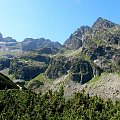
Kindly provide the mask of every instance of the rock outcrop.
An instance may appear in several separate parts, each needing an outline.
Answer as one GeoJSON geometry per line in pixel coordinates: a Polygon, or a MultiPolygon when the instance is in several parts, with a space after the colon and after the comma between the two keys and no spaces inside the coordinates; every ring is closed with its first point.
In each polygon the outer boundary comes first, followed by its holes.
{"type": "Polygon", "coordinates": [[[107,29],[108,28],[112,28],[118,26],[118,25],[108,20],[101,17],[99,17],[95,22],[92,27],[93,29],[106,28],[107,29]]]}
{"type": "Polygon", "coordinates": [[[7,37],[3,38],[2,34],[0,32],[0,50],[3,51],[9,51],[7,50],[12,51],[18,52],[21,51],[19,52],[24,51],[29,51],[38,49],[47,48],[45,47],[50,48],[60,48],[63,46],[58,42],[52,42],[51,40],[43,38],[34,39],[32,38],[27,38],[22,41],[23,42],[18,42],[14,39],[11,37],[7,37]]]}
{"type": "Polygon", "coordinates": [[[93,74],[93,70],[94,70],[89,62],[81,59],[82,58],[74,58],[70,60],[69,59],[69,58],[62,57],[58,57],[53,59],[52,59],[50,64],[48,68],[45,73],[50,79],[55,79],[61,77],[61,76],[69,74],[69,79],[70,79],[79,83],[83,84],[90,80],[94,76],[93,74]]]}
{"type": "Polygon", "coordinates": [[[64,43],[64,44],[67,48],[75,50],[83,46],[83,42],[84,36],[85,34],[89,34],[93,31],[92,30],[89,26],[83,26],[79,28],[72,34],[71,35],[64,43]]]}
{"type": "Polygon", "coordinates": [[[26,38],[22,43],[22,50],[24,51],[28,51],[37,49],[49,47],[54,48],[58,48],[62,46],[59,42],[53,42],[48,39],[41,38],[39,39],[26,38]]]}
{"type": "Polygon", "coordinates": [[[69,39],[66,40],[64,44],[67,48],[72,49],[72,50],[80,48],[80,47],[97,45],[102,44],[110,45],[111,44],[119,45],[120,43],[120,25],[114,23],[103,18],[99,17],[92,26],[92,27],[87,26],[83,26],[78,29],[72,34],[71,35],[69,38],[69,39]]]}

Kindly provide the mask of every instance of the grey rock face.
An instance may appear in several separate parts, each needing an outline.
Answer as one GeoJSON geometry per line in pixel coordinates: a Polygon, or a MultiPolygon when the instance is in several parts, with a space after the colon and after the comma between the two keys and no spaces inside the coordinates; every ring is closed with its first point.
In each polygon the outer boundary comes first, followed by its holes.
{"type": "MultiPolygon", "coordinates": [[[[60,57],[58,58],[52,59],[50,64],[48,68],[45,73],[50,79],[55,79],[67,74],[69,74],[70,79],[77,82],[81,84],[84,84],[85,83],[91,79],[92,79],[93,75],[93,69],[90,63],[79,58],[74,58],[71,60],[68,59],[64,57],[60,57]]],[[[97,71],[95,72],[98,72],[96,68],[93,68],[97,71]]]]}
{"type": "Polygon", "coordinates": [[[104,19],[100,17],[99,17],[92,26],[92,27],[87,26],[83,26],[78,29],[72,34],[71,35],[65,42],[64,44],[67,48],[72,49],[77,49],[81,47],[86,46],[93,45],[93,43],[102,44],[100,43],[104,44],[103,43],[107,45],[108,44],[120,44],[120,25],[114,23],[108,20],[104,19]]]}
{"type": "Polygon", "coordinates": [[[82,84],[86,83],[87,82],[91,79],[92,79],[93,75],[93,69],[89,62],[78,59],[77,61],[76,58],[74,62],[73,60],[73,62],[70,69],[71,75],[71,79],[74,81],[76,81],[82,84]]]}
{"type": "Polygon", "coordinates": [[[21,50],[26,51],[28,51],[37,49],[49,47],[52,48],[59,48],[63,46],[58,42],[52,42],[51,40],[43,38],[35,39],[31,38],[27,38],[25,39],[21,42],[17,42],[16,40],[11,37],[9,37],[3,38],[2,34],[0,32],[0,42],[1,42],[0,46],[0,50],[7,50],[8,52],[8,50],[12,51],[10,50],[15,51],[13,50],[18,51],[23,51],[21,50]]]}
{"type": "Polygon", "coordinates": [[[39,39],[26,38],[22,43],[22,49],[23,51],[27,51],[41,48],[50,47],[54,47],[58,48],[62,46],[59,42],[53,42],[48,39],[41,38],[39,39]]]}
{"type": "Polygon", "coordinates": [[[66,47],[71,49],[75,50],[81,47],[82,47],[82,40],[79,38],[75,36],[71,35],[69,39],[67,40],[66,41],[64,44],[66,47]]]}
{"type": "Polygon", "coordinates": [[[5,37],[7,38],[3,38],[3,42],[18,42],[16,40],[11,37],[5,37]]]}
{"type": "Polygon", "coordinates": [[[46,48],[42,48],[35,51],[41,54],[56,54],[60,51],[59,50],[58,48],[53,48],[49,47],[49,49],[47,46],[46,48]]]}
{"type": "Polygon", "coordinates": [[[2,34],[0,32],[0,43],[3,39],[2,34]]]}
{"type": "Polygon", "coordinates": [[[11,37],[9,37],[3,38],[2,34],[0,32],[0,42],[18,42],[16,40],[11,37]]]}
{"type": "Polygon", "coordinates": [[[66,40],[64,44],[67,48],[74,49],[75,50],[83,46],[82,45],[82,44],[84,37],[85,34],[89,34],[93,31],[92,30],[89,26],[83,26],[78,29],[72,34],[71,35],[69,38],[69,39],[66,40]]]}
{"type": "Polygon", "coordinates": [[[94,29],[104,28],[102,27],[106,28],[112,28],[118,25],[108,20],[101,17],[99,17],[95,22],[92,27],[94,29]]]}
{"type": "Polygon", "coordinates": [[[60,77],[65,74],[67,74],[68,67],[67,69],[68,66],[66,66],[67,62],[67,59],[64,57],[57,57],[59,58],[52,59],[50,63],[48,68],[47,69],[45,73],[50,79],[55,79],[60,77]]]}

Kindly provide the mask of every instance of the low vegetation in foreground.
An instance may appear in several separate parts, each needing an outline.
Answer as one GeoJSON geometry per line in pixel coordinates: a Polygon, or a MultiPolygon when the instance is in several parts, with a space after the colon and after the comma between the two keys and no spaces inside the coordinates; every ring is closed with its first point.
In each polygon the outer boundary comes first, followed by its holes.
{"type": "Polygon", "coordinates": [[[120,118],[120,101],[117,101],[114,103],[110,100],[105,101],[97,96],[91,97],[87,94],[84,94],[84,90],[80,93],[75,93],[73,97],[73,98],[66,100],[64,97],[64,91],[62,86],[59,91],[54,92],[50,91],[44,94],[37,94],[33,92],[30,90],[27,91],[23,90],[9,90],[1,91],[0,94],[0,119],[3,120],[119,120],[120,118]]]}

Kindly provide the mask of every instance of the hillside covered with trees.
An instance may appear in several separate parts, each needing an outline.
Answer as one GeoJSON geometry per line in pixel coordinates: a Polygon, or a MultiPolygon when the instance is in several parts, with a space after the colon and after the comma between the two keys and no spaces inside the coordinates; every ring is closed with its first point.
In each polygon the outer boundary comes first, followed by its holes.
{"type": "Polygon", "coordinates": [[[51,120],[99,120],[119,120],[120,118],[120,101],[117,101],[114,103],[110,100],[105,101],[97,96],[91,97],[87,94],[84,94],[84,90],[80,93],[75,93],[73,97],[73,98],[65,100],[63,87],[61,87],[59,91],[60,92],[54,92],[50,91],[43,95],[44,94],[37,94],[29,90],[28,91],[20,90],[5,90],[4,92],[0,92],[0,119],[3,120],[51,120]]]}

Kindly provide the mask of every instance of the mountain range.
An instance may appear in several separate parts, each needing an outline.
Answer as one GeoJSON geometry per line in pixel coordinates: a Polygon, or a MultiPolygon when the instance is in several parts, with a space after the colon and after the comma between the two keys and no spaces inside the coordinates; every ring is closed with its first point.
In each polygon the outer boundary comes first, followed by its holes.
{"type": "Polygon", "coordinates": [[[0,34],[0,50],[2,51],[7,50],[5,51],[10,51],[14,52],[12,59],[7,56],[11,54],[9,53],[2,54],[3,58],[1,58],[0,63],[0,70],[4,73],[9,76],[14,80],[24,81],[28,81],[26,85],[27,88],[31,88],[37,92],[43,91],[42,92],[48,91],[49,89],[56,90],[62,85],[64,85],[65,91],[65,96],[69,97],[75,92],[84,89],[91,95],[97,94],[105,98],[110,97],[108,98],[116,99],[120,98],[119,88],[120,78],[119,76],[120,72],[120,25],[112,22],[106,19],[99,17],[93,24],[91,27],[87,26],[82,26],[69,36],[62,46],[59,42],[52,42],[51,40],[43,38],[35,39],[31,38],[27,38],[21,42],[18,42],[10,37],[4,38],[0,34]],[[4,58],[6,54],[6,58],[4,58]]]}
{"type": "Polygon", "coordinates": [[[0,50],[3,51],[14,51],[18,52],[23,51],[28,51],[41,48],[49,47],[53,48],[54,47],[58,48],[62,46],[59,42],[52,42],[51,40],[43,38],[34,39],[32,38],[27,38],[22,41],[23,42],[18,42],[14,39],[11,37],[9,37],[3,38],[1,32],[0,34],[0,50]]]}

